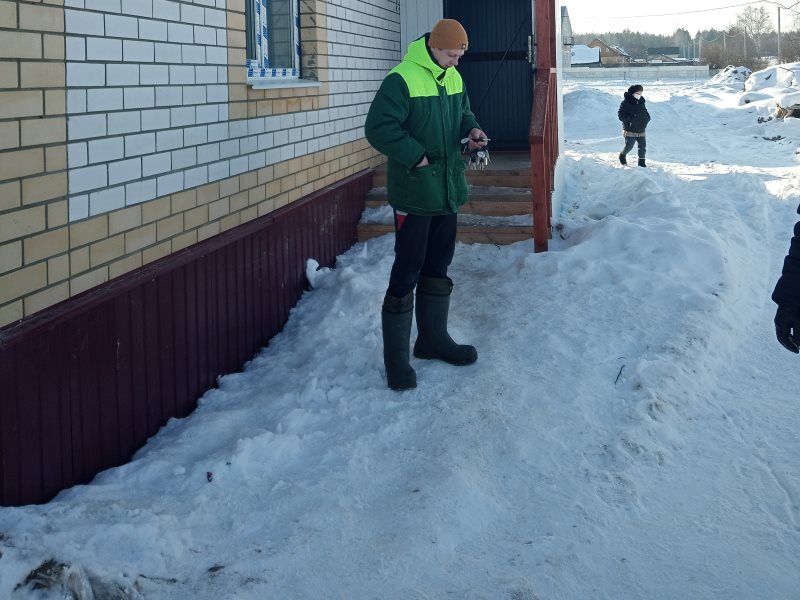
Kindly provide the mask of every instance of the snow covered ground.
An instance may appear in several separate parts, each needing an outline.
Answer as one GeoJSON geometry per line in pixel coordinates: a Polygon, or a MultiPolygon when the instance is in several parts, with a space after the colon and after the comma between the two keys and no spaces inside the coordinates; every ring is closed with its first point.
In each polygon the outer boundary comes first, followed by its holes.
{"type": "Polygon", "coordinates": [[[551,253],[533,255],[530,242],[510,246],[458,245],[451,274],[456,283],[451,310],[451,334],[478,347],[480,361],[466,368],[414,360],[420,387],[400,394],[387,390],[382,372],[380,308],[392,259],[390,235],[357,245],[339,259],[336,269],[311,272],[314,288],[303,297],[282,333],[241,372],[223,378],[190,418],[169,423],[128,465],[102,473],[92,484],[68,490],[47,505],[0,509],[0,598],[101,598],[282,600],[287,599],[405,600],[800,599],[800,361],[775,341],[770,296],[788,246],[800,196],[800,120],[767,120],[776,107],[767,86],[747,104],[740,84],[705,85],[643,82],[650,115],[648,169],[618,165],[622,140],[615,111],[629,82],[578,83],[565,87],[566,194],[551,253]],[[56,583],[34,591],[49,576],[56,583]]]}

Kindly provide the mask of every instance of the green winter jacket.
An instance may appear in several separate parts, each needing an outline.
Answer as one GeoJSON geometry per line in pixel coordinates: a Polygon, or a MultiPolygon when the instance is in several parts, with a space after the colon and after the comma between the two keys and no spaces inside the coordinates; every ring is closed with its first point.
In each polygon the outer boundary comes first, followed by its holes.
{"type": "Polygon", "coordinates": [[[468,190],[464,172],[466,163],[461,157],[461,140],[474,128],[480,128],[470,108],[469,101],[462,78],[455,68],[442,69],[432,58],[427,49],[427,35],[412,42],[402,62],[388,73],[370,106],[365,125],[365,136],[372,146],[388,157],[387,176],[388,199],[392,207],[400,211],[418,215],[439,215],[456,212],[467,201],[468,190]],[[426,155],[431,165],[414,168],[422,159],[426,155]]]}

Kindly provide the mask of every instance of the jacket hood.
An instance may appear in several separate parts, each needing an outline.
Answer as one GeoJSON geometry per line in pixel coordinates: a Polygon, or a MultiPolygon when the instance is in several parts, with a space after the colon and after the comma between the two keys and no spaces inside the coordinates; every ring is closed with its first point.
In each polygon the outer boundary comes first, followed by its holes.
{"type": "Polygon", "coordinates": [[[435,78],[439,78],[445,70],[433,60],[427,48],[427,34],[410,43],[406,54],[403,58],[403,61],[409,61],[419,65],[431,72],[435,78]]]}
{"type": "Polygon", "coordinates": [[[641,104],[645,103],[645,98],[642,96],[638,101],[634,96],[634,95],[628,92],[625,92],[624,95],[625,100],[630,102],[637,103],[637,102],[641,104]]]}

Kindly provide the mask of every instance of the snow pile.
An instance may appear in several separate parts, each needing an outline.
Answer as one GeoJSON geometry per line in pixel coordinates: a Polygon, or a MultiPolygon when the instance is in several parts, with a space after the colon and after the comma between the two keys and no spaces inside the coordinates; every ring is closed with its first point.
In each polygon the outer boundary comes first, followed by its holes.
{"type": "Polygon", "coordinates": [[[393,224],[394,220],[394,214],[392,208],[388,204],[381,206],[372,208],[368,207],[363,210],[360,220],[360,223],[367,224],[393,224]]]}
{"type": "Polygon", "coordinates": [[[749,68],[742,66],[738,66],[728,65],[708,81],[709,84],[718,85],[730,85],[742,83],[749,77],[752,72],[749,68]]]}
{"type": "Polygon", "coordinates": [[[745,102],[751,102],[757,100],[769,99],[773,105],[777,105],[778,109],[776,115],[779,119],[788,116],[797,116],[792,109],[800,108],[800,63],[788,63],[769,67],[751,74],[745,82],[744,87],[746,92],[742,97],[745,102]]]}
{"type": "Polygon", "coordinates": [[[787,88],[796,88],[800,87],[800,63],[788,63],[768,67],[762,70],[751,73],[744,82],[744,89],[747,92],[760,91],[768,91],[772,92],[785,90],[787,88]]]}

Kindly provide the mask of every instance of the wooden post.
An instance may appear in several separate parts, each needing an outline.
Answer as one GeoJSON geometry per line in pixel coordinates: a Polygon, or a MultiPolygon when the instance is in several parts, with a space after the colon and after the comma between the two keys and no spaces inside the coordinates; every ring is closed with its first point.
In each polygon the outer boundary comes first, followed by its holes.
{"type": "Polygon", "coordinates": [[[555,0],[537,0],[535,4],[535,30],[537,47],[531,120],[529,135],[529,141],[531,150],[531,189],[533,208],[534,230],[534,252],[547,251],[551,232],[552,198],[555,165],[558,157],[558,117],[556,95],[558,74],[556,68],[555,12],[556,6],[555,0]]]}

